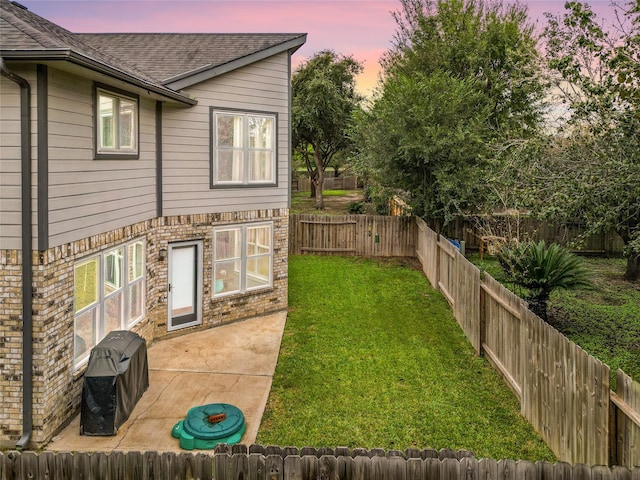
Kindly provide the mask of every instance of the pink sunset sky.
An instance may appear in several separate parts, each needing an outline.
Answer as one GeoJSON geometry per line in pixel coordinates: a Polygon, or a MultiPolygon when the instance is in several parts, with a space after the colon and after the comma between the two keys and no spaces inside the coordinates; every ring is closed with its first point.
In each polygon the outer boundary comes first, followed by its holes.
{"type": "MultiPolygon", "coordinates": [[[[357,78],[359,91],[369,94],[376,84],[379,72],[379,58],[390,46],[396,27],[390,13],[400,8],[399,0],[148,0],[17,0],[31,11],[73,32],[80,33],[129,32],[216,33],[239,32],[265,32],[308,33],[307,42],[292,58],[294,68],[318,51],[328,49],[347,55],[351,55],[364,64],[364,72],[357,78]]],[[[531,19],[540,25],[544,23],[543,12],[561,13],[565,0],[520,0],[528,6],[531,19]]],[[[613,8],[608,0],[588,0],[600,19],[613,20],[613,8]]]]}

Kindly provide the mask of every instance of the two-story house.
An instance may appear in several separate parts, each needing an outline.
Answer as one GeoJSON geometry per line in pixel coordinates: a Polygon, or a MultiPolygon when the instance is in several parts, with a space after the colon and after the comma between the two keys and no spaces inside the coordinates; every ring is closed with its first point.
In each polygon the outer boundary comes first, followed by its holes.
{"type": "Polygon", "coordinates": [[[290,55],[306,42],[306,34],[75,34],[7,0],[0,0],[0,55],[2,60],[0,86],[0,444],[23,446],[44,444],[72,416],[79,406],[83,372],[92,348],[112,330],[133,330],[149,341],[287,308],[288,211],[290,194],[290,55]]]}

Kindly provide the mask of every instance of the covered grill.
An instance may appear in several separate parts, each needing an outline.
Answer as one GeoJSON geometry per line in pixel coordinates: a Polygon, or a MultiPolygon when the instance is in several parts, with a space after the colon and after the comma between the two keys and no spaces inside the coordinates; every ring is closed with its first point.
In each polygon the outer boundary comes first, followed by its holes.
{"type": "Polygon", "coordinates": [[[126,421],[140,398],[149,385],[148,366],[145,340],[138,335],[128,331],[115,331],[110,333],[92,350],[84,377],[82,396],[80,430],[81,435],[107,436],[116,434],[119,427],[126,421]]]}

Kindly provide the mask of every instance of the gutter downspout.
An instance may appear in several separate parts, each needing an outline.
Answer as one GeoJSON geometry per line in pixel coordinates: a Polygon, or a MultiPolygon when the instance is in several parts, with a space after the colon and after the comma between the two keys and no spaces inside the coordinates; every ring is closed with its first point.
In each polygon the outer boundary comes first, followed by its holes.
{"type": "Polygon", "coordinates": [[[7,69],[2,58],[0,56],[0,74],[17,84],[20,88],[21,134],[21,186],[22,208],[22,281],[23,351],[23,364],[22,368],[23,386],[23,431],[22,436],[16,444],[16,448],[23,449],[30,441],[33,429],[33,353],[32,282],[32,237],[33,233],[32,222],[32,203],[31,164],[31,110],[30,99],[31,89],[28,81],[7,69]]]}

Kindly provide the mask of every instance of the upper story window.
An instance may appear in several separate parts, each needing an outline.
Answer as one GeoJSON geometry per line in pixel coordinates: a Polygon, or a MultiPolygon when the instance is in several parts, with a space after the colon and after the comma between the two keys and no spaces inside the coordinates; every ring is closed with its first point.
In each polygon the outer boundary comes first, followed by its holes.
{"type": "Polygon", "coordinates": [[[211,180],[212,187],[249,185],[260,186],[276,184],[276,132],[277,116],[273,114],[257,112],[243,112],[220,110],[212,110],[212,151],[211,180]]]}
{"type": "Polygon", "coordinates": [[[112,159],[116,158],[127,159],[138,159],[138,135],[139,113],[138,98],[136,96],[101,86],[96,86],[96,111],[95,115],[96,121],[95,133],[96,143],[96,159],[112,159]]]}

